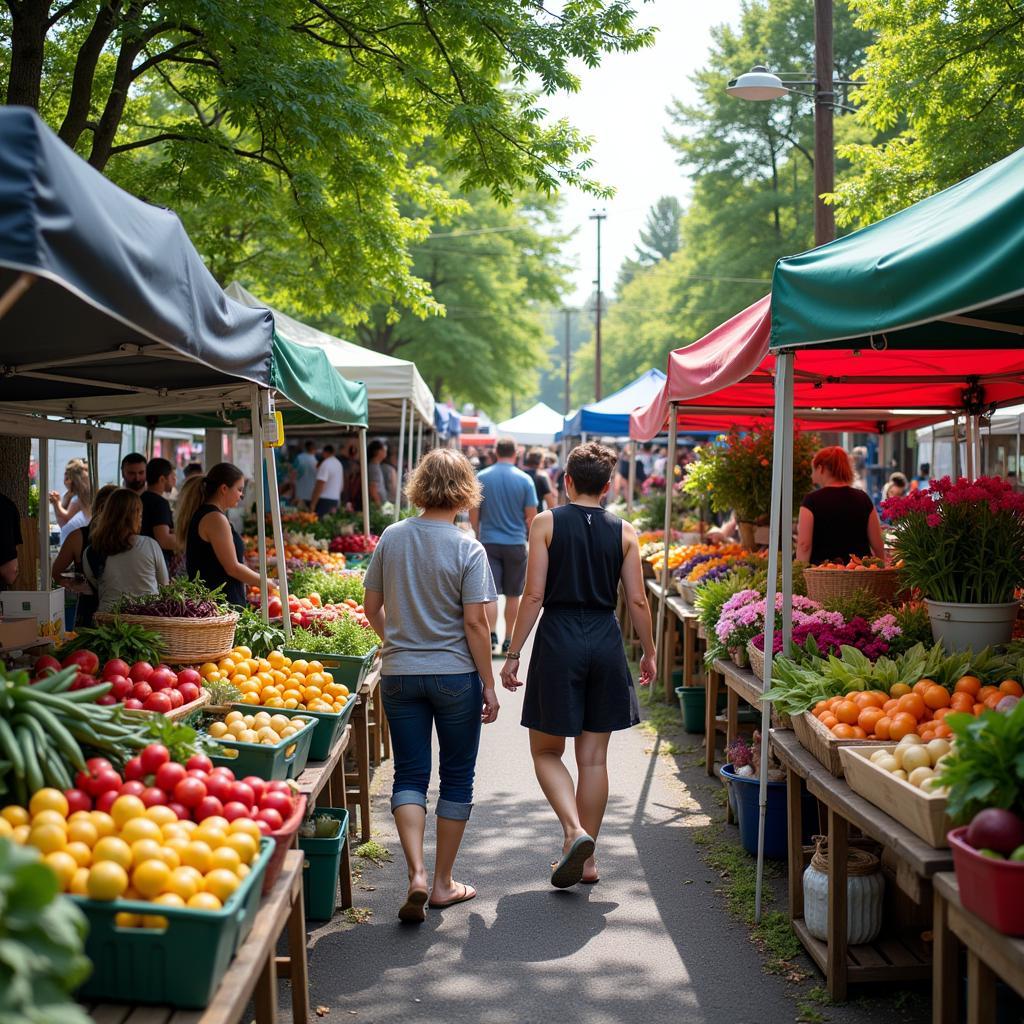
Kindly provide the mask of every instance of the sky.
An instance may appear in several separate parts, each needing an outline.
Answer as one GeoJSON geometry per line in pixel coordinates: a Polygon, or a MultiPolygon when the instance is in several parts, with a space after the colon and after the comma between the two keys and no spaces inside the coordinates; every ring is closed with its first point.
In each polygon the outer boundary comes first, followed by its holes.
{"type": "Polygon", "coordinates": [[[690,102],[697,98],[689,77],[705,63],[711,40],[710,29],[718,23],[739,21],[740,0],[715,0],[714,4],[692,0],[654,0],[639,6],[639,24],[660,27],[655,45],[633,54],[607,54],[599,68],[574,67],[582,82],[580,92],[542,98],[551,118],[567,117],[579,130],[595,139],[590,155],[595,161],[590,176],[617,189],[614,198],[601,202],[572,188],[563,191],[562,231],[576,231],[564,251],[576,270],[573,276],[574,291],[566,300],[573,307],[584,306],[596,275],[596,223],[587,218],[596,210],[607,214],[602,224],[602,292],[611,295],[621,261],[632,254],[650,206],[662,195],[673,195],[685,203],[688,190],[685,175],[663,135],[670,124],[666,108],[675,97],[690,102]]]}

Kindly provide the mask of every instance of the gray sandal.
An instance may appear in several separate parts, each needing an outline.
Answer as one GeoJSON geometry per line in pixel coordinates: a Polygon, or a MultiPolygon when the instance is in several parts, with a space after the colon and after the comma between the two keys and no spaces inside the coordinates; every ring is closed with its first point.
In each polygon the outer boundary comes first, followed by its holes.
{"type": "Polygon", "coordinates": [[[551,877],[551,884],[558,888],[566,888],[581,882],[585,863],[593,854],[596,846],[595,840],[587,834],[577,838],[554,868],[551,877]]]}
{"type": "Polygon", "coordinates": [[[399,920],[405,923],[425,923],[425,906],[428,900],[428,891],[424,890],[413,890],[407,895],[407,899],[398,912],[399,920]]]}

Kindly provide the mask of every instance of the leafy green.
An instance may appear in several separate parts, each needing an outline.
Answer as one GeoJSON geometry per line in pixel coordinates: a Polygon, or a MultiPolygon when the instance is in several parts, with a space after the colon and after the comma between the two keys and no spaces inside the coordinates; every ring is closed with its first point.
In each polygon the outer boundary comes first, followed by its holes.
{"type": "Polygon", "coordinates": [[[70,900],[59,896],[56,876],[32,847],[18,845],[0,837],[0,1021],[11,1024],[88,1024],[90,1018],[69,994],[88,977],[92,967],[83,952],[87,923],[80,909],[70,900]]]}
{"type": "Polygon", "coordinates": [[[171,720],[162,715],[147,715],[144,724],[149,737],[149,742],[161,743],[169,749],[171,760],[184,764],[193,754],[218,752],[223,748],[204,733],[198,732],[189,725],[179,720],[171,720]]]}
{"type": "Polygon", "coordinates": [[[223,597],[223,584],[212,589],[205,584],[197,573],[192,579],[186,576],[177,577],[158,587],[157,593],[141,595],[124,594],[112,608],[114,614],[125,614],[173,617],[206,618],[227,614],[232,608],[223,597]]]}
{"type": "Polygon", "coordinates": [[[978,718],[968,714],[950,714],[943,720],[952,728],[955,739],[954,750],[942,764],[938,782],[949,787],[947,806],[950,817],[957,823],[966,823],[980,810],[987,807],[1003,808],[1024,817],[1024,701],[1020,701],[1008,714],[986,709],[978,718]]]}
{"type": "Polygon", "coordinates": [[[263,617],[248,607],[239,612],[239,618],[235,628],[235,646],[245,646],[251,650],[253,657],[259,658],[266,657],[272,650],[279,650],[285,645],[285,631],[279,626],[264,622],[263,617]]]}
{"type": "Polygon", "coordinates": [[[83,627],[78,630],[75,638],[61,648],[58,657],[62,659],[73,651],[86,649],[96,654],[102,664],[111,659],[121,659],[131,664],[138,661],[146,661],[157,665],[161,660],[166,647],[161,635],[138,624],[126,623],[116,617],[113,621],[94,627],[83,627]]]}
{"type": "Polygon", "coordinates": [[[321,626],[322,632],[315,633],[301,628],[294,630],[292,638],[292,648],[305,652],[351,656],[365,656],[381,644],[374,630],[362,626],[346,615],[334,621],[321,626]]]}
{"type": "Polygon", "coordinates": [[[313,593],[318,593],[323,603],[343,603],[348,600],[353,600],[362,605],[365,594],[363,583],[364,573],[359,570],[348,570],[338,573],[331,573],[318,568],[296,570],[289,574],[289,591],[297,597],[307,597],[313,593]]]}

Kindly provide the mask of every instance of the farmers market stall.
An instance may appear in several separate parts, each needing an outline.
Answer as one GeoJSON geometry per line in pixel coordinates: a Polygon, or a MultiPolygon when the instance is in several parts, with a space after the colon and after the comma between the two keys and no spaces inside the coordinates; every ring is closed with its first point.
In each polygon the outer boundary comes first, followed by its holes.
{"type": "Polygon", "coordinates": [[[496,428],[497,434],[511,436],[524,445],[551,445],[561,428],[562,416],[543,402],[538,402],[532,407],[519,415],[497,424],[496,428]]]}

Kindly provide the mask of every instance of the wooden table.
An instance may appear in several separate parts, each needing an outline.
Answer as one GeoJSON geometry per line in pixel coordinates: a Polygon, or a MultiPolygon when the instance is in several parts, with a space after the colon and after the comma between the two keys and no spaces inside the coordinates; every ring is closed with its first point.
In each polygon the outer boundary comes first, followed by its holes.
{"type": "Polygon", "coordinates": [[[382,705],[379,694],[379,687],[381,675],[379,660],[371,669],[358,689],[358,700],[351,717],[352,744],[354,759],[354,771],[346,771],[346,795],[353,798],[359,810],[359,828],[362,843],[369,842],[371,834],[370,767],[380,759],[371,760],[370,741],[370,704],[375,700],[378,707],[382,705]]]}
{"type": "MultiPolygon", "coordinates": [[[[350,744],[352,726],[348,724],[334,745],[325,761],[309,763],[296,781],[300,789],[316,807],[328,807],[348,809],[347,790],[344,760],[350,744]]],[[[352,906],[351,856],[347,839],[343,847],[339,873],[339,881],[341,889],[341,908],[346,909],[352,906]]]]}
{"type": "Polygon", "coordinates": [[[958,1024],[961,1020],[959,992],[961,975],[959,953],[961,945],[967,949],[966,1024],[995,1024],[996,978],[1001,979],[1024,998],[1024,939],[1003,935],[961,905],[956,877],[952,872],[942,872],[933,877],[934,897],[933,927],[934,941],[932,984],[932,1024],[958,1024]]]}
{"type": "MultiPolygon", "coordinates": [[[[665,612],[662,636],[656,638],[659,652],[659,673],[662,679],[665,700],[670,703],[676,700],[672,683],[672,674],[676,661],[676,648],[680,627],[682,631],[682,682],[684,686],[694,686],[703,684],[699,646],[699,615],[694,607],[679,596],[670,593],[665,603],[665,612]]],[[[656,625],[658,608],[663,596],[662,586],[658,580],[648,579],[646,585],[652,607],[652,614],[656,625]]]]}
{"type": "Polygon", "coordinates": [[[740,698],[760,713],[762,707],[761,696],[763,692],[762,682],[748,669],[741,669],[730,661],[719,659],[713,663],[707,677],[705,723],[705,767],[708,775],[715,776],[716,744],[717,732],[724,729],[726,749],[734,741],[739,733],[738,716],[740,698]],[[719,689],[724,684],[727,688],[727,701],[724,722],[718,717],[717,709],[719,689]]]}
{"type": "Polygon", "coordinates": [[[825,975],[829,994],[834,1001],[846,1000],[848,984],[927,979],[932,971],[930,952],[919,936],[883,934],[869,944],[854,946],[847,945],[847,863],[850,825],[856,826],[863,834],[895,854],[895,881],[898,888],[917,905],[930,906],[932,877],[953,867],[949,849],[934,849],[886,813],[852,791],[845,781],[835,777],[801,746],[794,733],[788,730],[771,730],[771,746],[787,773],[789,911],[795,932],[825,975]],[[827,809],[829,895],[827,943],[810,935],[803,921],[803,871],[801,778],[810,791],[827,809]]]}
{"type": "Polygon", "coordinates": [[[277,977],[290,979],[292,983],[292,1015],[294,1024],[307,1024],[309,1013],[306,938],[302,883],[303,855],[298,851],[289,851],[286,855],[282,872],[268,895],[263,898],[251,932],[232,961],[206,1010],[176,1010],[170,1007],[111,1003],[88,1004],[86,1010],[96,1024],[238,1024],[249,1001],[253,999],[257,1024],[274,1024],[277,1020],[277,977]],[[277,957],[276,952],[278,941],[286,927],[290,957],[277,957]]]}

